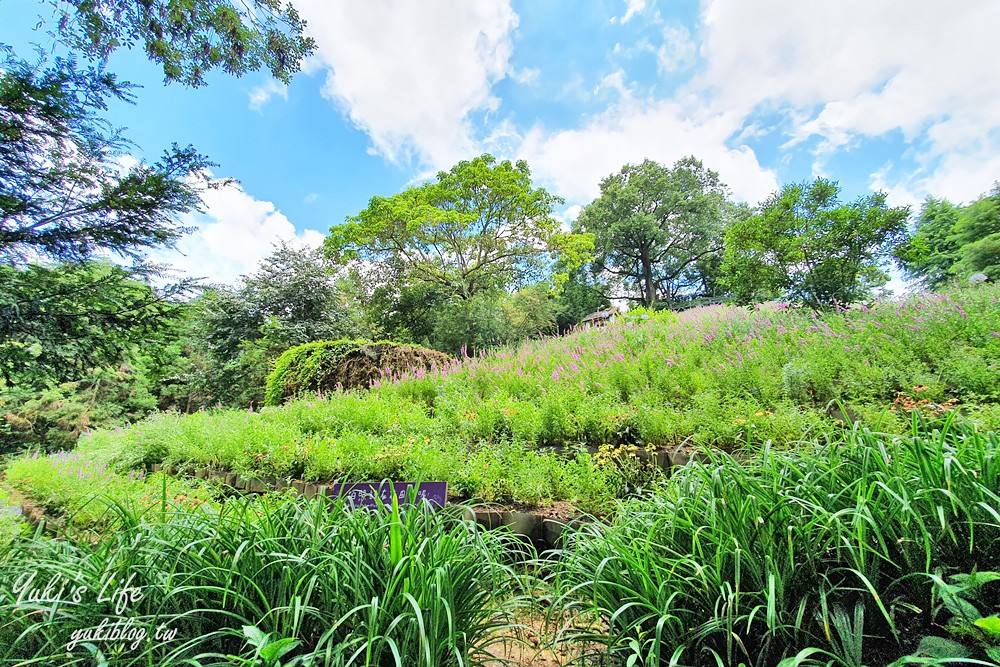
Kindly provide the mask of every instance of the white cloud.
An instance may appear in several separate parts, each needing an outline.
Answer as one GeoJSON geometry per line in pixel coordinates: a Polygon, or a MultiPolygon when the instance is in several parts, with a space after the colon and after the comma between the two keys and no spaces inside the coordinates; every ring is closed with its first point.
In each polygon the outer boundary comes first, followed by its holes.
{"type": "Polygon", "coordinates": [[[821,6],[792,0],[765,0],[753,4],[736,0],[706,0],[703,13],[705,38],[701,53],[709,62],[708,72],[695,84],[712,93],[712,105],[748,116],[757,105],[786,110],[794,125],[788,149],[815,136],[819,139],[816,168],[822,169],[824,156],[851,146],[860,139],[898,132],[917,152],[922,173],[908,175],[900,185],[918,197],[928,193],[960,199],[985,190],[996,177],[997,157],[1000,152],[1000,80],[993,71],[1000,60],[1000,43],[995,38],[995,27],[1000,21],[1000,4],[992,0],[970,0],[960,3],[942,3],[935,0],[850,0],[821,6]]]}
{"type": "Polygon", "coordinates": [[[495,109],[500,102],[491,95],[491,84],[511,74],[512,33],[519,21],[507,0],[477,1],[447,0],[431,3],[418,3],[401,0],[370,0],[366,2],[329,2],[325,0],[304,0],[296,3],[318,45],[317,54],[328,71],[323,94],[335,102],[356,126],[368,134],[376,151],[392,161],[414,160],[436,167],[447,167],[475,151],[474,131],[469,116],[474,112],[495,109]]]}
{"type": "Polygon", "coordinates": [[[688,29],[680,24],[664,28],[663,41],[657,52],[657,61],[661,72],[678,72],[688,69],[694,63],[697,51],[697,47],[688,29]]]}
{"type": "Polygon", "coordinates": [[[513,80],[523,85],[531,85],[537,82],[541,73],[541,69],[525,67],[518,70],[513,71],[509,74],[513,80]]]}
{"type": "Polygon", "coordinates": [[[254,111],[261,112],[264,106],[275,96],[280,96],[283,100],[288,100],[288,90],[286,85],[274,79],[267,79],[265,82],[252,89],[249,94],[249,108],[254,111]]]}
{"type": "Polygon", "coordinates": [[[719,172],[722,180],[728,184],[736,198],[755,203],[777,189],[777,179],[773,172],[761,166],[752,150],[744,146],[732,148],[727,144],[730,137],[741,129],[742,119],[732,114],[707,113],[693,104],[670,101],[630,101],[611,107],[581,128],[549,132],[537,127],[526,134],[519,151],[532,167],[536,176],[571,203],[586,204],[599,195],[599,183],[605,177],[620,170],[624,164],[639,163],[648,158],[669,166],[682,157],[694,154],[709,168],[719,172]]]}
{"type": "Polygon", "coordinates": [[[619,21],[624,24],[631,20],[636,15],[645,9],[646,4],[645,0],[626,0],[626,12],[619,20],[616,16],[612,18],[612,22],[619,21]]]}
{"type": "Polygon", "coordinates": [[[318,200],[319,196],[317,193],[308,193],[303,199],[303,203],[309,204],[313,203],[318,200]]]}
{"type": "Polygon", "coordinates": [[[270,254],[276,242],[283,241],[317,247],[323,242],[324,234],[313,230],[298,232],[293,224],[270,201],[261,201],[246,193],[239,185],[233,184],[203,191],[202,196],[204,212],[187,214],[181,220],[182,225],[194,227],[195,231],[179,240],[176,250],[157,251],[153,256],[154,260],[167,263],[187,275],[206,278],[207,282],[232,284],[239,276],[252,272],[261,259],[270,254]]]}
{"type": "Polygon", "coordinates": [[[611,90],[619,94],[622,100],[631,100],[634,84],[628,81],[625,72],[620,69],[603,77],[600,83],[594,88],[593,93],[596,96],[611,90]]]}

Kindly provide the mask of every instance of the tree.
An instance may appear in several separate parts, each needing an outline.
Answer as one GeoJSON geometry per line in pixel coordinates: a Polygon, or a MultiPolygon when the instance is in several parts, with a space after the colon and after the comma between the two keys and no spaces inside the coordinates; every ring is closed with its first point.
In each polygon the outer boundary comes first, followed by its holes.
{"type": "Polygon", "coordinates": [[[957,260],[950,270],[953,275],[964,278],[975,273],[985,273],[992,280],[1000,279],[1000,182],[991,191],[962,209],[954,225],[952,239],[958,247],[957,260]]]}
{"type": "Polygon", "coordinates": [[[820,178],[811,183],[786,185],[763,204],[758,214],[733,224],[725,236],[724,278],[737,301],[745,303],[780,296],[798,299],[817,307],[827,307],[836,302],[849,303],[868,297],[874,289],[888,282],[888,276],[880,267],[904,234],[909,211],[907,207],[888,207],[884,192],[862,197],[850,204],[842,204],[839,199],[840,188],[836,182],[820,178]]]}
{"type": "Polygon", "coordinates": [[[262,397],[265,379],[275,358],[290,347],[318,340],[331,340],[357,336],[360,328],[344,307],[333,277],[321,251],[282,244],[263,260],[256,272],[243,277],[236,288],[220,287],[208,290],[198,305],[194,336],[212,362],[205,380],[206,390],[222,402],[237,405],[258,404],[262,397]]]}
{"type": "Polygon", "coordinates": [[[0,264],[0,377],[5,385],[39,388],[81,378],[95,368],[121,364],[139,345],[151,347],[162,341],[171,328],[171,322],[181,305],[169,298],[175,294],[157,292],[132,270],[102,260],[49,266],[31,265],[24,268],[0,264]]]}
{"type": "Polygon", "coordinates": [[[408,285],[427,283],[441,288],[448,298],[470,299],[480,292],[524,284],[544,271],[549,252],[577,262],[586,255],[590,239],[561,232],[558,222],[552,216],[552,207],[563,200],[540,188],[532,188],[529,168],[525,162],[498,162],[489,154],[467,161],[462,161],[447,172],[439,172],[436,181],[413,187],[390,197],[372,197],[368,207],[342,225],[332,227],[326,242],[327,253],[340,264],[354,259],[391,266],[408,285]]]}
{"type": "Polygon", "coordinates": [[[914,233],[901,242],[893,252],[898,262],[910,278],[920,280],[930,287],[936,287],[946,282],[950,277],[949,272],[957,257],[959,244],[954,237],[954,230],[960,214],[961,208],[944,199],[929,197],[924,201],[916,221],[914,233]]]}
{"type": "Polygon", "coordinates": [[[178,215],[199,207],[199,184],[208,185],[205,170],[212,165],[192,148],[171,148],[153,165],[122,159],[128,144],[100,115],[110,99],[131,100],[128,85],[118,83],[113,75],[91,68],[80,68],[71,60],[57,59],[52,67],[33,66],[8,55],[0,72],[0,262],[11,264],[46,258],[62,261],[81,261],[99,250],[138,257],[145,248],[170,244],[186,231],[177,221],[178,215]]]}
{"type": "Polygon", "coordinates": [[[671,169],[648,159],[637,165],[628,165],[601,181],[601,196],[583,209],[574,226],[574,230],[593,234],[595,239],[595,269],[620,278],[633,287],[638,295],[628,297],[649,307],[661,300],[669,303],[685,293],[699,292],[706,287],[698,269],[708,269],[707,258],[721,251],[726,190],[715,172],[707,169],[694,156],[678,160],[671,169]]]}
{"type": "Polygon", "coordinates": [[[558,331],[562,333],[568,332],[586,316],[599,310],[610,308],[611,303],[606,294],[606,286],[591,279],[589,267],[582,266],[569,272],[567,280],[563,283],[555,296],[556,306],[556,322],[558,331]]]}
{"type": "Polygon", "coordinates": [[[432,342],[434,325],[433,314],[436,308],[447,300],[441,288],[429,283],[406,284],[398,272],[385,264],[378,264],[354,262],[348,268],[348,275],[342,284],[351,309],[361,313],[373,339],[417,344],[428,347],[432,342]]]}
{"type": "Polygon", "coordinates": [[[203,86],[205,74],[217,67],[237,76],[266,66],[274,77],[286,83],[315,48],[315,40],[304,35],[305,23],[293,7],[279,0],[252,0],[238,3],[225,0],[49,0],[54,9],[55,36],[73,49],[87,57],[103,61],[118,48],[140,45],[150,60],[161,66],[167,82],[177,81],[190,86],[203,86]]]}

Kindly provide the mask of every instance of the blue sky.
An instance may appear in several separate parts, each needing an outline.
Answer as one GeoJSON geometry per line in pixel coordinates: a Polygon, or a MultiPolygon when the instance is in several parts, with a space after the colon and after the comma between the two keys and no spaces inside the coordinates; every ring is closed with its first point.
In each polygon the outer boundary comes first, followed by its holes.
{"type": "MultiPolygon", "coordinates": [[[[216,161],[215,176],[236,178],[240,185],[205,194],[205,212],[186,219],[199,229],[180,243],[180,252],[159,255],[188,273],[223,282],[250,271],[278,238],[318,244],[330,226],[361,210],[373,194],[388,195],[483,152],[527,160],[537,182],[567,200],[557,213],[567,221],[597,195],[601,178],[645,157],[667,164],[692,153],[721,175],[736,198],[756,204],[784,183],[824,176],[839,180],[849,200],[876,189],[888,192],[892,203],[916,205],[928,194],[968,202],[1000,179],[1000,43],[993,34],[1000,23],[1000,4],[994,0],[893,0],[822,3],[809,0],[523,0],[368,0],[361,2],[302,0],[295,2],[320,48],[287,88],[258,72],[239,79],[216,73],[202,89],[163,86],[161,73],[139,53],[117,53],[108,68],[142,86],[135,105],[115,104],[108,115],[136,143],[135,157],[151,159],[171,143],[192,144],[216,161]]],[[[51,46],[38,20],[51,18],[50,4],[29,0],[0,0],[0,39],[23,53],[30,42],[51,46]]]]}

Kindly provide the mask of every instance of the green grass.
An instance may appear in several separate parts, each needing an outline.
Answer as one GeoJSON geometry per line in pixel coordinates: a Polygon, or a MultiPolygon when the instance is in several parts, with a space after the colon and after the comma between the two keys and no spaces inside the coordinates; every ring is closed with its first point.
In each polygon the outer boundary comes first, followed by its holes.
{"type": "MultiPolygon", "coordinates": [[[[37,664],[96,664],[83,645],[64,655],[74,631],[94,626],[113,613],[114,600],[98,601],[95,592],[129,582],[141,595],[118,614],[149,630],[163,625],[178,632],[175,641],[143,644],[111,661],[114,665],[273,665],[262,657],[287,649],[282,665],[475,665],[487,660],[482,650],[495,628],[514,625],[531,597],[549,600],[552,618],[580,621],[587,629],[565,627],[559,639],[594,651],[606,665],[741,665],[747,666],[951,664],[939,658],[903,656],[940,649],[964,651],[966,664],[987,664],[995,645],[977,629],[1000,612],[1000,538],[1000,436],[960,424],[955,412],[931,425],[915,415],[906,434],[877,433],[857,428],[836,438],[801,443],[793,450],[768,446],[739,460],[721,451],[687,465],[650,495],[621,502],[613,516],[571,530],[561,552],[524,571],[547,576],[531,580],[512,565],[533,556],[504,532],[486,532],[462,517],[462,506],[429,513],[421,508],[346,511],[342,505],[275,495],[189,505],[171,500],[163,475],[158,501],[147,507],[128,495],[92,500],[106,509],[98,539],[61,539],[22,535],[0,549],[0,662],[33,661],[37,664]],[[58,576],[67,586],[58,603],[18,599],[18,585],[34,571],[39,582],[58,576]],[[78,603],[67,602],[75,586],[87,586],[78,603]]],[[[55,467],[40,456],[33,466],[55,467]]]]}
{"type": "Polygon", "coordinates": [[[21,513],[21,509],[13,499],[10,493],[2,488],[0,488],[0,551],[9,546],[12,542],[26,530],[26,524],[21,513]]]}
{"type": "MultiPolygon", "coordinates": [[[[179,462],[228,468],[247,476],[329,479],[376,479],[396,475],[445,480],[469,496],[485,500],[577,500],[592,508],[609,500],[606,494],[589,496],[560,483],[524,483],[503,477],[482,478],[483,463],[513,470],[539,446],[574,447],[628,444],[667,449],[682,443],[752,451],[768,442],[782,448],[836,431],[844,421],[836,406],[845,405],[873,431],[905,432],[913,409],[933,418],[960,407],[963,420],[982,429],[1000,427],[1000,288],[987,287],[826,314],[770,307],[753,310],[717,306],[649,320],[626,320],[613,326],[530,343],[432,371],[412,371],[365,392],[340,393],[253,412],[219,409],[190,415],[159,414],[128,428],[92,432],[81,439],[78,451],[123,473],[154,462],[179,462]]],[[[556,480],[575,475],[598,477],[587,459],[535,456],[531,468],[550,471],[542,476],[556,480]]]]}
{"type": "MultiPolygon", "coordinates": [[[[433,512],[420,507],[349,512],[340,504],[272,496],[253,500],[230,501],[221,508],[172,506],[150,513],[119,506],[119,529],[94,545],[39,537],[24,540],[0,555],[0,662],[26,664],[93,665],[95,659],[82,643],[66,656],[74,632],[99,625],[104,617],[129,619],[152,636],[158,626],[177,632],[173,641],[143,641],[113,659],[113,665],[266,665],[248,637],[262,645],[262,632],[291,650],[283,657],[284,665],[435,667],[481,664],[483,643],[493,630],[509,622],[510,610],[519,603],[516,572],[504,562],[512,547],[503,533],[489,533],[462,519],[460,507],[433,512]],[[53,579],[66,585],[57,602],[29,600],[17,590],[33,575],[36,589],[53,579]],[[137,592],[125,602],[113,596],[115,590],[137,592]]],[[[96,644],[110,660],[115,645],[96,644]]]]}
{"type": "MultiPolygon", "coordinates": [[[[741,463],[722,453],[682,469],[657,496],[625,503],[612,521],[592,524],[574,533],[555,567],[553,586],[561,593],[556,609],[588,612],[608,621],[609,631],[577,637],[597,642],[631,665],[778,665],[804,651],[800,664],[884,665],[916,649],[923,632],[932,628],[936,610],[931,577],[998,569],[1000,561],[1000,437],[946,424],[928,431],[915,424],[911,433],[896,435],[854,430],[842,441],[790,451],[765,448],[760,455],[741,463]]],[[[989,590],[994,602],[1000,587],[989,590]]]]}
{"type": "Polygon", "coordinates": [[[84,457],[81,453],[61,452],[55,454],[26,456],[12,461],[5,470],[5,482],[44,507],[49,515],[61,520],[64,530],[80,529],[87,532],[98,533],[115,529],[120,516],[115,511],[109,511],[109,506],[126,505],[140,511],[162,509],[166,501],[193,507],[212,501],[212,490],[201,481],[173,478],[161,473],[149,475],[143,472],[116,473],[103,464],[84,457]]]}

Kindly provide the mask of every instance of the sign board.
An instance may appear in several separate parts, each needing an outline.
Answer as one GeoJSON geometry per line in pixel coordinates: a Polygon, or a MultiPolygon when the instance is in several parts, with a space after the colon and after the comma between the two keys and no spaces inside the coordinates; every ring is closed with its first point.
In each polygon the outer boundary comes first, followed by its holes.
{"type": "Polygon", "coordinates": [[[435,507],[443,507],[447,499],[447,482],[385,482],[335,483],[326,485],[326,495],[331,498],[344,497],[348,505],[375,509],[379,506],[376,497],[386,506],[391,506],[393,493],[398,498],[398,502],[402,505],[413,501],[420,502],[425,500],[435,507]]]}

